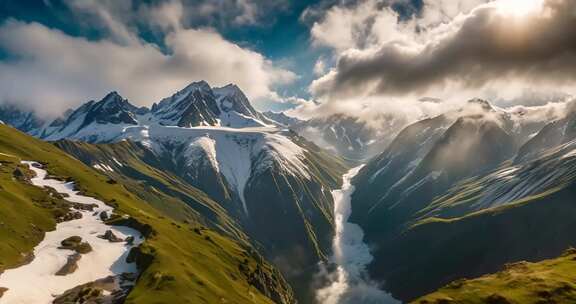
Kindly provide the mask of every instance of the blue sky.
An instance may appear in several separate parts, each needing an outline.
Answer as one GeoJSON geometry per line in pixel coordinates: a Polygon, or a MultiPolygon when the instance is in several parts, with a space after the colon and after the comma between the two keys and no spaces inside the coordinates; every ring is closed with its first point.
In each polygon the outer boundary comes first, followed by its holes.
{"type": "Polygon", "coordinates": [[[215,87],[235,82],[258,108],[280,110],[297,108],[299,115],[311,116],[342,112],[352,115],[365,111],[379,115],[384,111],[407,110],[424,114],[432,106],[420,103],[423,96],[452,102],[477,97],[495,100],[519,100],[526,92],[563,93],[573,94],[574,49],[572,43],[574,16],[563,13],[574,9],[575,2],[571,0],[239,0],[0,0],[0,102],[15,103],[24,107],[48,109],[51,116],[91,99],[99,99],[114,89],[135,104],[149,106],[194,81],[205,80],[215,87]],[[519,35],[525,39],[513,44],[519,35]]]}
{"type": "MultiPolygon", "coordinates": [[[[236,16],[234,11],[230,13],[223,12],[218,16],[202,16],[194,15],[182,21],[188,28],[214,28],[223,38],[244,48],[252,50],[262,55],[276,66],[294,73],[296,77],[290,82],[271,85],[272,89],[282,98],[296,97],[310,100],[309,85],[317,76],[312,71],[318,58],[325,58],[329,63],[334,51],[329,47],[313,45],[310,33],[310,27],[314,21],[320,19],[322,10],[328,9],[334,5],[344,3],[350,7],[357,1],[346,1],[326,0],[322,1],[296,0],[289,1],[283,0],[254,1],[256,7],[262,6],[261,11],[250,22],[240,23],[228,21],[236,16]],[[303,11],[315,8],[320,14],[314,18],[302,19],[303,11]]],[[[67,0],[24,0],[18,1],[0,0],[0,21],[16,20],[28,23],[37,22],[53,30],[59,30],[72,37],[85,38],[92,41],[106,40],[110,37],[106,28],[92,24],[74,4],[83,1],[67,0]]],[[[164,43],[165,35],[156,33],[145,25],[136,24],[138,38],[158,46],[165,53],[171,52],[164,43]]],[[[395,5],[396,10],[404,16],[412,14],[421,5],[420,0],[413,0],[410,5],[395,5]]],[[[137,11],[143,5],[155,6],[167,1],[118,1],[130,3],[132,10],[137,11]]],[[[18,56],[17,52],[10,52],[0,45],[0,59],[8,62],[18,56]]],[[[290,103],[269,102],[263,105],[274,110],[281,110],[293,107],[290,103]]],[[[211,1],[198,0],[185,1],[181,1],[185,9],[193,10],[202,3],[211,1]]],[[[243,0],[224,0],[212,2],[229,3],[235,2],[240,4],[243,0]]]]}
{"type": "MultiPolygon", "coordinates": [[[[190,20],[190,27],[213,27],[226,39],[246,48],[253,49],[267,58],[297,74],[298,78],[289,84],[276,88],[282,96],[296,96],[308,98],[307,86],[314,78],[312,71],[314,65],[318,57],[329,52],[326,48],[312,46],[310,41],[309,26],[300,20],[301,13],[310,6],[316,4],[316,1],[302,0],[293,0],[277,8],[273,8],[253,24],[231,24],[223,22],[211,22],[203,20],[190,20]]],[[[68,5],[58,0],[24,0],[18,1],[0,0],[0,20],[15,19],[28,22],[37,22],[51,28],[60,30],[71,36],[84,37],[92,40],[105,39],[107,34],[101,29],[79,25],[78,18],[68,5]]],[[[140,38],[164,48],[162,39],[143,28],[139,34],[140,38]]],[[[10,54],[0,47],[0,58],[6,59],[10,54]]],[[[285,109],[285,105],[277,104],[270,108],[285,109]]],[[[147,3],[154,3],[154,1],[143,1],[147,3]]]]}

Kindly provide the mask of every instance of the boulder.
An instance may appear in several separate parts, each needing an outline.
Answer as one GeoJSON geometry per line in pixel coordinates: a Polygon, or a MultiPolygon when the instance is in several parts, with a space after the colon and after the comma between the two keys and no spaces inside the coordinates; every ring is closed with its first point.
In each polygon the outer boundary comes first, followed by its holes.
{"type": "Polygon", "coordinates": [[[103,221],[109,220],[108,219],[109,217],[107,212],[106,211],[102,211],[99,216],[101,217],[99,218],[103,221]]]}
{"type": "Polygon", "coordinates": [[[102,239],[108,240],[110,242],[123,242],[124,240],[116,236],[111,230],[107,230],[104,235],[99,235],[98,237],[102,239]]]}
{"type": "Polygon", "coordinates": [[[59,249],[69,249],[74,250],[75,247],[82,242],[82,238],[79,236],[71,236],[61,241],[61,247],[60,245],[59,249]]]}
{"type": "Polygon", "coordinates": [[[133,245],[135,239],[134,236],[130,236],[125,239],[126,244],[131,246],[132,245],[133,245]]]}
{"type": "Polygon", "coordinates": [[[54,275],[60,276],[64,276],[75,272],[78,268],[77,262],[81,259],[81,255],[79,253],[75,253],[67,257],[68,258],[66,264],[58,271],[54,275]]]}
{"type": "Polygon", "coordinates": [[[92,251],[93,250],[91,246],[88,242],[83,242],[79,244],[78,245],[75,249],[76,252],[82,254],[86,254],[92,251]]]}
{"type": "Polygon", "coordinates": [[[73,250],[80,254],[84,254],[88,253],[92,251],[92,249],[91,245],[87,242],[82,242],[82,238],[78,236],[74,236],[70,237],[65,239],[66,240],[61,241],[61,245],[58,249],[64,249],[73,250]]]}

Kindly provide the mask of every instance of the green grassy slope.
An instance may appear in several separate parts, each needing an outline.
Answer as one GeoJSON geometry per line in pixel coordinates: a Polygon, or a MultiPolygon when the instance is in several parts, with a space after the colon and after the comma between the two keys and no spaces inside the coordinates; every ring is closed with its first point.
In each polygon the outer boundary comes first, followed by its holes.
{"type": "MultiPolygon", "coordinates": [[[[204,228],[202,224],[191,218],[185,221],[177,218],[170,212],[157,205],[149,204],[132,191],[129,186],[113,182],[51,144],[40,141],[4,125],[0,125],[0,152],[13,155],[10,166],[14,166],[21,160],[35,160],[45,164],[48,172],[59,177],[73,179],[83,192],[109,203],[116,207],[117,214],[130,216],[132,225],[147,233],[147,239],[136,258],[140,266],[145,267],[142,274],[126,303],[272,303],[271,296],[278,302],[292,302],[292,293],[280,275],[251,248],[214,231],[204,228]]],[[[6,227],[18,228],[32,224],[45,231],[54,228],[54,217],[49,216],[50,209],[42,210],[42,207],[21,208],[25,214],[31,213],[30,217],[13,217],[10,209],[4,201],[7,194],[2,194],[0,208],[0,222],[7,223],[6,227]],[[21,224],[10,223],[7,218],[13,218],[21,224]]],[[[16,250],[1,250],[0,256],[6,267],[13,267],[22,261],[21,256],[33,247],[40,239],[41,232],[34,238],[30,238],[16,250]]],[[[14,193],[22,193],[20,201],[25,202],[26,206],[33,204],[34,196],[29,195],[26,191],[45,197],[45,193],[26,185],[17,185],[19,190],[14,193]]],[[[18,244],[18,238],[29,229],[25,227],[13,234],[3,234],[7,243],[18,244]]],[[[187,204],[182,204],[181,210],[188,210],[187,204]]],[[[2,167],[2,178],[8,180],[2,167]]],[[[9,184],[2,181],[2,187],[9,184]]],[[[175,199],[170,204],[178,204],[175,199]]]]}
{"type": "Polygon", "coordinates": [[[576,250],[572,249],[565,252],[561,257],[536,263],[521,262],[507,265],[505,270],[497,273],[470,280],[461,280],[455,281],[435,292],[413,302],[419,304],[449,303],[470,304],[499,303],[505,304],[510,303],[532,304],[549,303],[576,303],[576,250]]]}
{"type": "Polygon", "coordinates": [[[154,156],[151,152],[137,143],[126,141],[110,144],[90,144],[81,142],[60,141],[53,144],[77,158],[87,165],[105,164],[114,171],[99,172],[126,186],[134,194],[171,218],[181,221],[202,223],[245,243],[247,243],[247,238],[235,221],[222,206],[211,198],[204,192],[194,187],[170,170],[161,170],[162,166],[159,159],[154,156]]]}
{"type": "MultiPolygon", "coordinates": [[[[173,217],[186,221],[200,221],[210,227],[244,243],[250,242],[257,243],[260,252],[277,265],[294,288],[301,302],[305,300],[316,265],[328,255],[333,234],[332,197],[329,190],[339,187],[342,174],[348,169],[345,163],[295,134],[289,134],[290,138],[307,151],[304,161],[309,178],[285,172],[278,164],[271,165],[269,169],[252,175],[245,190],[245,196],[250,216],[245,215],[239,202],[224,198],[218,199],[220,192],[206,186],[218,187],[217,180],[208,172],[195,176],[194,171],[185,165],[185,161],[171,155],[158,156],[139,143],[127,141],[108,144],[91,144],[68,141],[56,141],[55,145],[90,166],[101,168],[100,172],[130,188],[131,192],[158,208],[166,208],[176,198],[185,202],[190,207],[184,211],[172,208],[173,217]],[[211,193],[209,198],[203,193],[211,193]]],[[[254,159],[257,163],[268,159],[254,159]]],[[[225,186],[221,185],[224,192],[229,191],[225,186]]],[[[182,147],[174,147],[175,152],[182,147]]]]}
{"type": "Polygon", "coordinates": [[[10,155],[0,154],[0,241],[0,273],[4,269],[26,262],[30,258],[29,254],[34,246],[42,240],[45,231],[54,229],[56,222],[56,218],[67,211],[67,205],[56,197],[51,197],[49,193],[31,185],[22,178],[20,174],[30,174],[25,165],[19,165],[19,158],[10,155]]]}
{"type": "Polygon", "coordinates": [[[381,249],[381,253],[388,259],[378,261],[372,265],[374,272],[386,278],[387,286],[399,299],[412,300],[417,297],[431,292],[452,281],[460,278],[475,277],[498,271],[505,264],[523,260],[538,261],[556,256],[569,247],[576,246],[576,237],[569,232],[576,228],[576,207],[574,200],[576,188],[571,187],[542,197],[535,197],[513,204],[489,209],[458,218],[445,219],[437,218],[428,218],[413,225],[381,249]]]}

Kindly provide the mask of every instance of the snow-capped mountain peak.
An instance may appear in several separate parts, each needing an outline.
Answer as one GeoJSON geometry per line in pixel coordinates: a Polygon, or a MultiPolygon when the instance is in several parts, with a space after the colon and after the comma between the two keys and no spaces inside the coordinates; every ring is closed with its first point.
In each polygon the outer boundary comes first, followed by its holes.
{"type": "Polygon", "coordinates": [[[162,125],[175,125],[181,127],[210,126],[218,125],[218,119],[220,111],[216,103],[216,99],[209,85],[205,82],[195,82],[171,96],[162,100],[153,106],[152,111],[157,122],[162,125]]]}
{"type": "Polygon", "coordinates": [[[251,116],[255,117],[259,114],[251,105],[247,98],[241,90],[235,85],[231,84],[220,88],[215,88],[214,92],[217,97],[220,109],[224,112],[236,111],[247,116],[251,116]]]}
{"type": "Polygon", "coordinates": [[[274,124],[266,116],[254,109],[249,100],[239,87],[233,84],[230,84],[220,88],[214,88],[214,93],[217,99],[218,106],[222,113],[220,118],[221,122],[221,125],[235,128],[242,127],[260,127],[274,124]]]}
{"type": "Polygon", "coordinates": [[[104,142],[113,141],[118,135],[120,131],[129,126],[135,126],[139,124],[138,117],[149,110],[145,108],[138,108],[130,103],[116,92],[111,92],[98,102],[94,101],[90,101],[84,104],[75,110],[67,112],[63,118],[57,119],[38,130],[30,133],[47,140],[73,139],[91,142],[104,142]]]}
{"type": "Polygon", "coordinates": [[[190,174],[197,172],[207,172],[224,180],[241,203],[245,214],[249,213],[245,198],[244,189],[252,177],[264,174],[269,168],[279,173],[303,179],[311,179],[305,165],[306,151],[294,139],[294,134],[270,120],[253,108],[245,94],[235,85],[229,85],[219,88],[212,88],[204,81],[193,83],[169,97],[163,99],[153,106],[152,110],[136,107],[116,92],[111,92],[99,101],[90,101],[42,128],[35,135],[43,139],[53,141],[65,139],[95,143],[107,143],[128,140],[139,142],[157,156],[175,162],[173,166],[180,166],[190,174]]]}
{"type": "Polygon", "coordinates": [[[163,99],[152,107],[152,111],[146,108],[137,108],[115,91],[108,94],[99,101],[90,101],[40,129],[33,134],[45,140],[55,141],[65,139],[95,143],[107,143],[128,140],[139,142],[157,156],[184,162],[183,169],[193,172],[214,169],[213,175],[221,177],[231,189],[237,199],[243,203],[244,213],[249,214],[244,199],[244,188],[252,176],[261,174],[270,168],[289,175],[307,179],[311,178],[304,163],[305,151],[293,139],[293,134],[276,124],[252,107],[249,100],[239,87],[233,84],[218,88],[211,88],[205,81],[192,83],[169,97],[163,99]]]}
{"type": "Polygon", "coordinates": [[[121,97],[118,93],[114,91],[105,96],[102,100],[94,104],[94,106],[89,109],[86,116],[85,124],[89,124],[94,121],[101,123],[111,123],[116,124],[123,123],[136,125],[138,124],[135,113],[137,108],[121,97]]]}

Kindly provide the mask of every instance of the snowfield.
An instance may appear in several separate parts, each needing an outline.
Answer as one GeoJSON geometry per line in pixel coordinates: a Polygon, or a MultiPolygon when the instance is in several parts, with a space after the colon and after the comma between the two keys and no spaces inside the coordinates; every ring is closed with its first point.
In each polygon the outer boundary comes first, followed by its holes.
{"type": "MultiPolygon", "coordinates": [[[[249,215],[244,196],[244,191],[251,177],[275,165],[285,173],[310,178],[305,161],[305,151],[288,137],[286,129],[261,123],[252,123],[253,119],[233,111],[222,113],[228,118],[239,117],[239,121],[233,122],[223,119],[227,126],[212,126],[184,127],[161,125],[148,114],[136,117],[140,125],[110,124],[102,124],[94,123],[81,129],[72,135],[67,132],[51,134],[46,140],[59,140],[63,138],[75,140],[102,143],[116,142],[124,140],[129,140],[140,143],[159,156],[169,155],[175,162],[180,157],[184,157],[186,166],[191,169],[207,165],[223,176],[230,187],[238,196],[242,203],[245,214],[249,215]],[[175,147],[184,147],[182,155],[178,155],[175,151],[175,147]]],[[[96,164],[92,167],[101,171],[114,171],[111,167],[104,164],[96,164]]]]}
{"type": "Polygon", "coordinates": [[[139,232],[130,228],[105,225],[99,218],[99,213],[104,211],[111,215],[113,209],[97,199],[81,195],[74,191],[74,184],[52,179],[46,179],[47,174],[45,170],[38,168],[34,162],[22,162],[29,166],[37,175],[31,180],[34,185],[40,187],[53,187],[57,192],[69,195],[66,200],[74,203],[91,204],[97,205],[93,211],[82,211],[83,218],[57,224],[56,230],[46,233],[44,240],[34,248],[33,252],[35,257],[31,263],[17,268],[8,270],[0,275],[0,286],[8,289],[0,300],[1,303],[12,304],[37,304],[52,303],[54,297],[76,286],[114,275],[138,272],[134,263],[128,264],[125,260],[131,248],[143,242],[139,232]],[[66,264],[68,255],[74,254],[72,250],[58,249],[61,241],[72,236],[80,236],[84,242],[88,242],[92,247],[92,251],[82,256],[78,263],[78,269],[73,273],[63,276],[55,276],[56,272],[66,264]],[[115,243],[96,237],[103,234],[109,229],[117,236],[121,238],[132,236],[136,239],[132,245],[128,245],[124,242],[115,243]]]}
{"type": "Polygon", "coordinates": [[[151,146],[152,151],[158,155],[174,152],[174,146],[186,145],[183,155],[189,168],[204,165],[204,159],[219,173],[223,175],[226,181],[236,193],[242,202],[245,214],[250,215],[244,197],[244,191],[251,177],[275,165],[280,169],[287,173],[300,176],[309,179],[310,175],[304,162],[305,158],[304,150],[281,133],[286,130],[270,127],[244,128],[240,129],[221,127],[198,127],[188,128],[161,126],[151,126],[148,131],[149,138],[146,142],[151,146]]]}

